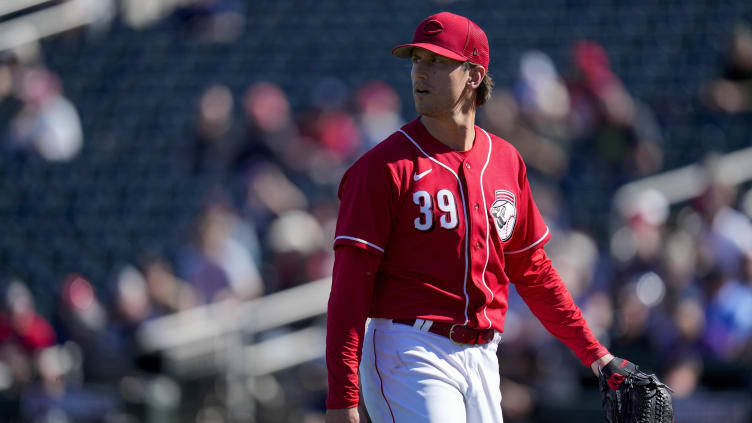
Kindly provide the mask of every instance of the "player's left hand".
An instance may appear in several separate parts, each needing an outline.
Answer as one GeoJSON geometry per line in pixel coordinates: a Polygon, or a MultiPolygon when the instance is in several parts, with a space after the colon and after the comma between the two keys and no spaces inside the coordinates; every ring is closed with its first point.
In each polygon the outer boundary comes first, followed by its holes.
{"type": "Polygon", "coordinates": [[[626,360],[617,357],[608,362],[600,371],[599,382],[603,408],[606,414],[606,420],[610,423],[629,423],[633,422],[648,423],[673,423],[673,411],[672,402],[668,387],[659,380],[655,374],[648,374],[639,370],[638,366],[626,360]]]}

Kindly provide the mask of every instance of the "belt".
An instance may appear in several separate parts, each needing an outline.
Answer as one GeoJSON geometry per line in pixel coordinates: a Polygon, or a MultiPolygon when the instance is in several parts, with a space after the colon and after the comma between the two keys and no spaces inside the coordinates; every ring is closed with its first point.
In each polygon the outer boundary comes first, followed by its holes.
{"type": "Polygon", "coordinates": [[[483,345],[492,341],[496,332],[492,329],[476,329],[460,324],[446,323],[420,319],[392,319],[393,323],[397,323],[412,326],[418,329],[430,332],[450,339],[453,343],[461,345],[483,345]]]}

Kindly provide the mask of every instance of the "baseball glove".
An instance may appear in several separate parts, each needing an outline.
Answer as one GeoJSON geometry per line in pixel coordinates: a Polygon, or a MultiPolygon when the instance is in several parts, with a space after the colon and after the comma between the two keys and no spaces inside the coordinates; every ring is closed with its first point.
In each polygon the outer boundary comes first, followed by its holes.
{"type": "Polygon", "coordinates": [[[606,416],[606,421],[610,423],[674,423],[672,401],[668,387],[659,380],[655,374],[647,374],[639,370],[638,366],[626,360],[619,358],[615,358],[601,369],[599,381],[602,403],[606,416]]]}

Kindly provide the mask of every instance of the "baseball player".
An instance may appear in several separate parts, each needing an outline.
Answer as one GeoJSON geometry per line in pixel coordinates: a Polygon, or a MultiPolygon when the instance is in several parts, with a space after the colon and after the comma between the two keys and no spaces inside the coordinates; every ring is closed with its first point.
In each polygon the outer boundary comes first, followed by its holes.
{"type": "Polygon", "coordinates": [[[489,98],[492,86],[489,70],[489,48],[486,34],[468,18],[445,12],[425,18],[416,29],[412,43],[395,47],[393,55],[413,60],[411,74],[414,103],[419,116],[366,153],[344,175],[338,192],[341,202],[335,236],[335,262],[328,311],[326,356],[329,374],[326,422],[359,422],[358,406],[361,393],[369,416],[374,422],[502,422],[499,366],[496,353],[504,323],[510,281],[546,329],[571,348],[584,365],[591,367],[596,374],[614,357],[596,340],[543,248],[551,235],[532,198],[522,157],[509,143],[475,125],[476,110],[489,98]]]}

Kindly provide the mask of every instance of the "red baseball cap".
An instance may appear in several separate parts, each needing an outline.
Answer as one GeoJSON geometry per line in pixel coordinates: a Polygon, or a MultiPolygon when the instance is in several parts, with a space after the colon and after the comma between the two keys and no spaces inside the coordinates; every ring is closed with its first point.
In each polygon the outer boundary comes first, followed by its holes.
{"type": "Polygon", "coordinates": [[[488,40],[483,30],[468,18],[448,12],[441,12],[425,19],[418,25],[411,44],[406,44],[395,47],[391,52],[396,56],[402,58],[410,58],[414,47],[420,47],[442,56],[461,61],[469,61],[481,65],[487,72],[489,68],[489,49],[488,40]]]}

